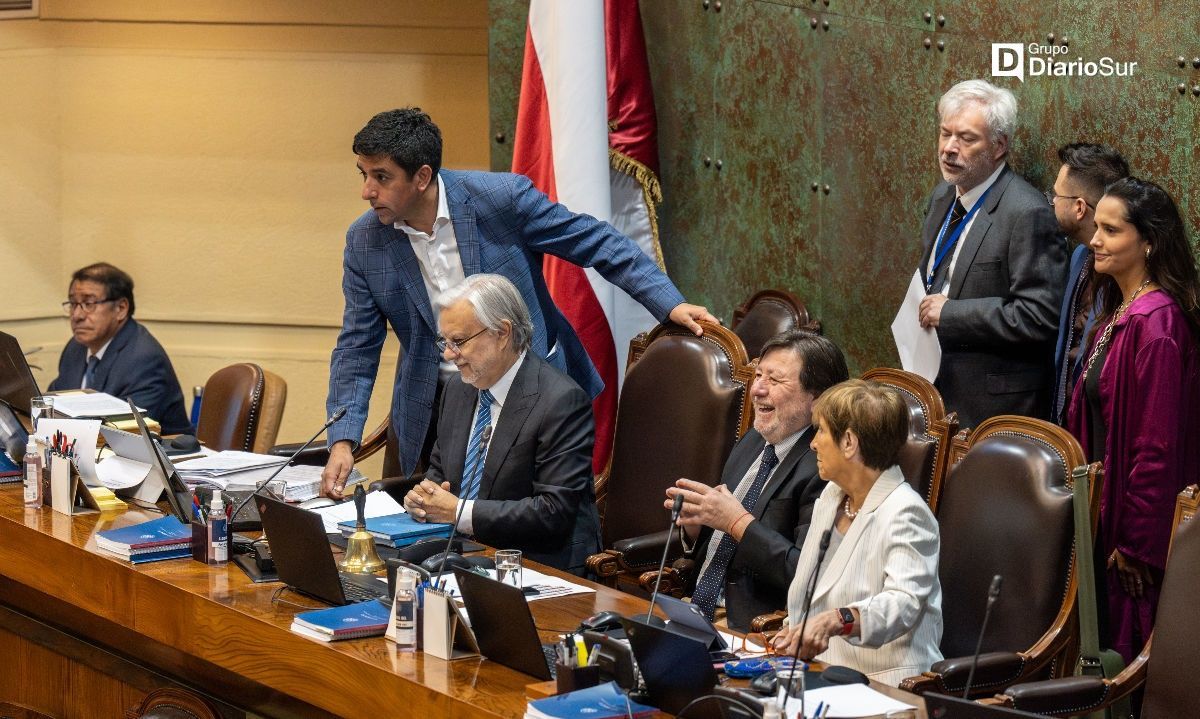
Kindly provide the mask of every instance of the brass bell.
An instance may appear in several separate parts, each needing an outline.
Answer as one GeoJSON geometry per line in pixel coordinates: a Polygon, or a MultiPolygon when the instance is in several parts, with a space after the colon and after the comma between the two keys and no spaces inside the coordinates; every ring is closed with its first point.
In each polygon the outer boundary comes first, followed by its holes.
{"type": "Polygon", "coordinates": [[[376,550],[374,537],[365,528],[365,493],[360,483],[355,487],[354,498],[357,514],[355,531],[348,539],[344,556],[339,565],[340,570],[347,573],[360,574],[373,574],[385,568],[385,563],[379,556],[376,550]]]}

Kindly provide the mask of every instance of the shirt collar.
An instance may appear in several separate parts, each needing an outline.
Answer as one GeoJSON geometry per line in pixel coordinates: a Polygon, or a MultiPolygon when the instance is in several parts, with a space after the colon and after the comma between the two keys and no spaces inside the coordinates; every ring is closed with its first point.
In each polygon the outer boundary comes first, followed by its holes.
{"type": "Polygon", "coordinates": [[[516,374],[524,361],[526,355],[526,351],[522,351],[519,355],[516,362],[487,390],[494,396],[494,405],[504,406],[509,392],[515,379],[516,374]]]}
{"type": "Polygon", "coordinates": [[[434,232],[428,235],[410,226],[401,219],[394,223],[395,228],[404,232],[410,237],[418,237],[431,241],[437,229],[450,221],[450,217],[444,183],[439,173],[437,177],[438,201],[437,215],[433,224],[434,232]]]}
{"type": "Polygon", "coordinates": [[[984,193],[997,179],[1006,166],[1006,163],[1002,162],[999,166],[985,181],[958,197],[965,211],[969,212],[984,193]]]}
{"type": "Polygon", "coordinates": [[[795,446],[802,435],[810,428],[807,426],[799,431],[787,437],[778,443],[774,445],[776,456],[780,463],[786,458],[788,454],[795,446]]]}
{"type": "Polygon", "coordinates": [[[114,337],[109,339],[98,351],[94,353],[88,352],[87,360],[94,356],[97,358],[97,361],[102,360],[105,353],[115,337],[115,334],[114,337]]]}

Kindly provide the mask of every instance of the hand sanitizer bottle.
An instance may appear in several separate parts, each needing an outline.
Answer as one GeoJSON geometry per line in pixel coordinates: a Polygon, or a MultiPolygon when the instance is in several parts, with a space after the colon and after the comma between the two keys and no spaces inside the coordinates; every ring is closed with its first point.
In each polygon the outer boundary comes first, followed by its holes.
{"type": "Polygon", "coordinates": [[[26,447],[23,462],[24,477],[23,481],[24,493],[24,507],[29,508],[39,508],[43,506],[44,500],[42,489],[42,468],[43,462],[42,453],[38,447],[34,436],[30,434],[26,447]]]}
{"type": "Polygon", "coordinates": [[[408,570],[402,570],[397,579],[397,587],[394,600],[395,606],[395,641],[399,651],[414,651],[418,650],[417,641],[417,627],[419,622],[417,592],[417,574],[408,570]]]}
{"type": "Polygon", "coordinates": [[[228,527],[226,510],[223,502],[221,490],[213,489],[207,525],[208,557],[208,564],[225,564],[228,560],[228,527]]]}

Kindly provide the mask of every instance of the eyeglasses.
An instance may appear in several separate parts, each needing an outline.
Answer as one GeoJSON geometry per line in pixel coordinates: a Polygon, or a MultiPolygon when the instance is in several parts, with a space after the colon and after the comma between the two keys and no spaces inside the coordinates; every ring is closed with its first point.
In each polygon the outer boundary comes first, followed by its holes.
{"type": "Polygon", "coordinates": [[[1050,205],[1054,205],[1055,200],[1060,198],[1074,200],[1076,199],[1083,200],[1086,206],[1090,208],[1095,209],[1093,205],[1084,198],[1080,196],[1071,196],[1057,195],[1052,188],[1051,190],[1044,191],[1044,196],[1050,205]]]}
{"type": "Polygon", "coordinates": [[[448,350],[456,355],[461,353],[463,345],[487,331],[486,327],[478,332],[462,340],[451,340],[444,337],[439,337],[435,339],[435,343],[439,351],[444,353],[448,350]]]}
{"type": "Polygon", "coordinates": [[[99,305],[107,303],[117,302],[117,299],[106,299],[104,300],[85,300],[80,302],[66,301],[61,305],[65,314],[69,316],[78,308],[82,308],[85,314],[91,314],[99,305]]]}

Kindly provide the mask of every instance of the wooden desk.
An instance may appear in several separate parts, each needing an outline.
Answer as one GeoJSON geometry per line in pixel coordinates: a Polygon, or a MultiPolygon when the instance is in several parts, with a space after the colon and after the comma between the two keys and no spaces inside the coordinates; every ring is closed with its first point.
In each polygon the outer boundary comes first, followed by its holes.
{"type": "MultiPolygon", "coordinates": [[[[233,565],[216,569],[185,559],[134,566],[95,547],[94,532],[159,517],[139,509],[120,514],[64,516],[49,509],[25,510],[20,483],[0,487],[0,657],[13,657],[0,675],[0,700],[13,700],[60,717],[118,717],[154,687],[180,684],[219,701],[228,716],[305,717],[344,716],[523,717],[527,701],[525,687],[535,680],[527,675],[478,658],[450,662],[398,650],[382,637],[322,644],[289,631],[295,612],[326,605],[286,590],[280,598],[303,606],[271,601],[281,583],[253,584],[233,565]]],[[[584,617],[604,609],[631,615],[646,609],[647,601],[593,583],[596,593],[533,602],[529,605],[539,628],[570,630],[584,617]]],[[[879,687],[896,697],[914,699],[899,690],[879,687]]],[[[554,632],[546,632],[542,641],[555,640],[554,632]]]]}

